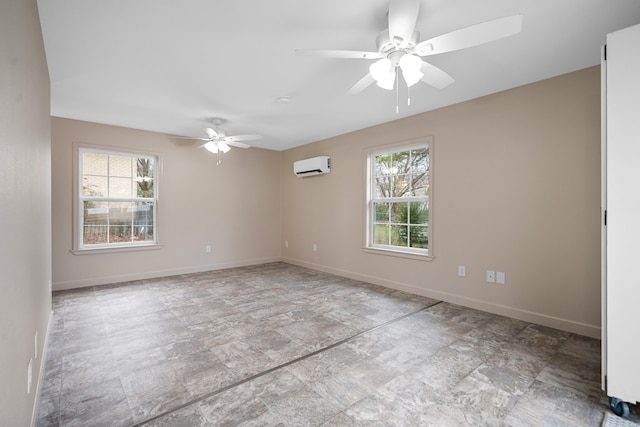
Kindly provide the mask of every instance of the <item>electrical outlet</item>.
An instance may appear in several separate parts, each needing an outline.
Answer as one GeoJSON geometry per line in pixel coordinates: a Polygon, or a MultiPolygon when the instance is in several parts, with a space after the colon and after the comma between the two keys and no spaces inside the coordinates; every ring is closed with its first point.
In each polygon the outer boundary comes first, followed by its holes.
{"type": "Polygon", "coordinates": [[[288,248],[289,247],[289,243],[290,242],[286,241],[284,243],[285,248],[288,248]]]}
{"type": "Polygon", "coordinates": [[[211,245],[206,245],[205,248],[205,252],[207,253],[211,253],[211,245]]]}
{"type": "Polygon", "coordinates": [[[313,251],[316,252],[317,250],[317,244],[313,244],[313,251]]]}
{"type": "Polygon", "coordinates": [[[34,359],[30,358],[28,363],[27,372],[27,394],[30,394],[31,389],[32,377],[32,370],[33,360],[34,359]]]}
{"type": "Polygon", "coordinates": [[[467,276],[466,275],[466,267],[463,265],[459,265],[458,268],[458,276],[463,277],[467,276]]]}
{"type": "Polygon", "coordinates": [[[489,270],[487,270],[486,275],[486,281],[491,283],[495,283],[496,279],[496,275],[495,271],[489,270]]]}
{"type": "Polygon", "coordinates": [[[501,284],[505,284],[506,277],[505,272],[497,272],[496,275],[496,283],[501,284]]]}

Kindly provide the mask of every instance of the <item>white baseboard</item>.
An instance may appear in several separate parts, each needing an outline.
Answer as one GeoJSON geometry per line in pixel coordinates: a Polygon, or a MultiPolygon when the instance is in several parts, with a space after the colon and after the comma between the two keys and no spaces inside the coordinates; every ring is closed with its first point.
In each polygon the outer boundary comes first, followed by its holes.
{"type": "Polygon", "coordinates": [[[592,325],[553,316],[476,299],[412,285],[388,280],[355,272],[325,266],[290,258],[282,257],[283,262],[325,272],[390,288],[451,303],[533,323],[597,339],[601,338],[601,326],[592,325]]]}
{"type": "Polygon", "coordinates": [[[30,426],[35,427],[37,422],[38,411],[45,370],[49,337],[49,334],[53,317],[53,310],[51,310],[49,314],[45,336],[45,338],[40,356],[40,364],[35,392],[34,405],[32,409],[31,421],[30,426]]]}
{"type": "Polygon", "coordinates": [[[256,259],[214,264],[172,269],[151,271],[145,272],[97,277],[54,283],[52,286],[53,291],[57,291],[103,285],[131,281],[148,279],[178,275],[204,272],[224,269],[257,265],[281,261],[280,257],[256,259]]]}

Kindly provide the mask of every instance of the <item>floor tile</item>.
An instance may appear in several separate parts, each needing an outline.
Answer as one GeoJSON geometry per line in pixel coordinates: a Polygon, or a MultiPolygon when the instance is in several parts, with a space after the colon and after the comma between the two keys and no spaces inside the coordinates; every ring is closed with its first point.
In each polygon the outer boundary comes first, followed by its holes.
{"type": "Polygon", "coordinates": [[[60,425],[68,426],[106,425],[113,426],[129,426],[133,424],[132,414],[126,396],[119,378],[103,381],[99,386],[93,385],[68,389],[62,394],[60,404],[60,425]]]}
{"type": "Polygon", "coordinates": [[[136,422],[140,422],[182,405],[187,402],[190,396],[189,392],[182,384],[179,377],[168,361],[159,364],[121,375],[122,384],[128,400],[131,411],[136,422]]]}
{"type": "Polygon", "coordinates": [[[602,419],[602,414],[598,414],[594,403],[590,401],[580,392],[567,388],[535,381],[526,394],[519,399],[514,408],[505,419],[506,425],[521,426],[584,426],[593,425],[597,426],[602,419]]]}
{"type": "Polygon", "coordinates": [[[197,405],[193,405],[185,408],[179,409],[166,415],[143,424],[146,427],[207,427],[213,425],[208,422],[206,418],[202,413],[197,405]]]}

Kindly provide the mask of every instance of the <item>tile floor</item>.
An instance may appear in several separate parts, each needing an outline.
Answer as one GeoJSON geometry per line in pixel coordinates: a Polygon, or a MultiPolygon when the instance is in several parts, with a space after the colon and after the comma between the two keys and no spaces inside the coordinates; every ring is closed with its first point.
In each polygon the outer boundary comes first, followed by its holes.
{"type": "Polygon", "coordinates": [[[600,388],[600,341],[423,297],[416,296],[283,263],[265,265],[162,278],[53,293],[53,317],[37,424],[41,426],[485,426],[599,426],[608,407],[600,388]]]}

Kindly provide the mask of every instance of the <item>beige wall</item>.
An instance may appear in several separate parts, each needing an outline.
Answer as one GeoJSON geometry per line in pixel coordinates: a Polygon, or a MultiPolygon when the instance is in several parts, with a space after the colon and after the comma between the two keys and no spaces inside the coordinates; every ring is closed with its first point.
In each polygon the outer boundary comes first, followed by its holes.
{"type": "Polygon", "coordinates": [[[173,139],[165,135],[156,133],[58,118],[52,118],[53,256],[53,290],[81,287],[123,281],[277,261],[280,257],[280,153],[256,148],[243,149],[235,148],[222,156],[222,165],[216,166],[216,157],[198,146],[198,142],[173,139]],[[71,254],[72,244],[72,167],[74,142],[155,153],[160,156],[162,167],[159,183],[158,231],[162,248],[158,250],[82,255],[71,254]],[[206,244],[212,245],[212,253],[205,253],[206,244]]]}
{"type": "Polygon", "coordinates": [[[0,426],[29,426],[35,410],[38,385],[43,366],[45,342],[51,310],[49,283],[51,278],[50,151],[50,87],[37,8],[36,0],[7,0],[0,3],[0,274],[0,426]],[[27,369],[29,359],[33,360],[31,391],[27,395],[27,369]],[[38,332],[37,358],[35,336],[38,332]]]}
{"type": "Polygon", "coordinates": [[[285,151],[282,160],[282,240],[290,243],[281,250],[285,261],[364,280],[592,336],[600,336],[600,236],[599,223],[600,189],[600,100],[599,67],[594,67],[569,74],[285,151]],[[433,174],[433,261],[425,262],[363,252],[364,151],[369,148],[423,136],[434,135],[433,174]],[[329,175],[300,179],[292,174],[292,161],[318,155],[331,155],[332,171],[329,175]],[[506,285],[489,284],[485,281],[485,270],[506,271],[506,285]],[[466,265],[467,277],[457,277],[457,265],[466,265]],[[313,243],[318,244],[318,252],[311,251],[313,243]]]}

